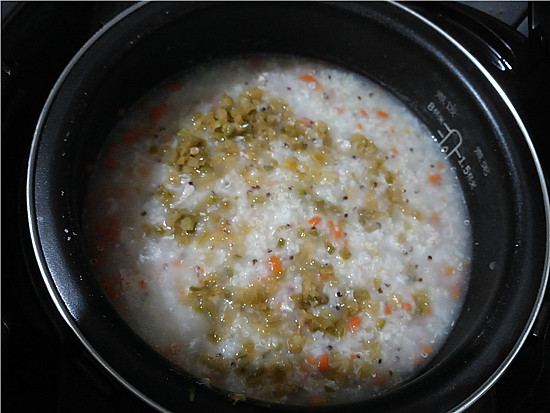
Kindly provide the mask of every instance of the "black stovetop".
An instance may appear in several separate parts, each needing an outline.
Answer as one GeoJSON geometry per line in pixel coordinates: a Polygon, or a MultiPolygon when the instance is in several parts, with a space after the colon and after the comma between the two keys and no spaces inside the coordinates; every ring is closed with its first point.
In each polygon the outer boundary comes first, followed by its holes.
{"type": "MultiPolygon", "coordinates": [[[[2,304],[2,410],[22,412],[117,412],[121,411],[148,412],[154,411],[104,371],[87,351],[58,314],[39,275],[26,226],[25,186],[26,164],[35,125],[42,107],[53,84],[69,60],[94,32],[131,3],[127,2],[44,2],[34,3],[2,2],[2,304]]],[[[550,410],[550,332],[549,326],[550,302],[548,292],[539,319],[521,350],[501,379],[467,412],[526,412],[539,413],[550,410]]],[[[504,20],[511,26],[529,35],[526,25],[527,2],[512,3],[496,3],[480,2],[476,7],[504,20]]],[[[535,72],[540,78],[530,97],[535,101],[532,114],[547,111],[550,106],[549,90],[550,58],[542,55],[535,72]]],[[[531,125],[535,133],[550,130],[550,116],[531,125]]],[[[539,155],[548,176],[550,156],[539,148],[539,155]]]]}

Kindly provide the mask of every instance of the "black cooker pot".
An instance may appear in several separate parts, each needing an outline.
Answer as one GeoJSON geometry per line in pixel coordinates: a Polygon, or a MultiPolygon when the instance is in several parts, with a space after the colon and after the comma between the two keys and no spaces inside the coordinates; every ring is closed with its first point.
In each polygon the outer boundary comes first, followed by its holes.
{"type": "Polygon", "coordinates": [[[251,54],[291,54],[324,60],[369,77],[396,95],[426,124],[457,172],[469,211],[474,240],[471,281],[462,312],[443,348],[416,378],[379,396],[345,408],[354,411],[461,411],[473,404],[502,374],[520,348],[537,315],[548,279],[549,223],[549,202],[544,177],[525,125],[498,81],[464,46],[440,28],[407,7],[393,3],[226,3],[153,2],[130,7],[91,38],[68,65],[53,89],[39,119],[29,161],[27,189],[28,217],[35,255],[44,280],[57,309],[91,354],[114,376],[138,396],[157,409],[175,411],[225,408],[246,411],[295,408],[250,400],[233,407],[224,391],[197,384],[192,376],[170,363],[145,343],[120,318],[94,277],[84,246],[80,220],[87,166],[94,161],[121,108],[127,108],[160,81],[195,64],[224,56],[251,54]],[[188,396],[195,390],[194,402],[188,396]]]}

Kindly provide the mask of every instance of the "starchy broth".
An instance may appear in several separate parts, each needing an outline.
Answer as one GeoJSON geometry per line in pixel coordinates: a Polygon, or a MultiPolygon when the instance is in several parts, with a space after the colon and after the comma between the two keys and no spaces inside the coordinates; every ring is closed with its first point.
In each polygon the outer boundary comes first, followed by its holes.
{"type": "Polygon", "coordinates": [[[364,399],[402,384],[415,375],[442,346],[460,312],[468,281],[472,237],[457,175],[426,128],[403,104],[371,80],[322,62],[290,57],[254,57],[213,62],[167,81],[122,115],[91,173],[83,220],[93,267],[104,290],[126,322],[156,350],[200,380],[232,392],[234,401],[249,398],[290,404],[323,405],[364,399]]]}

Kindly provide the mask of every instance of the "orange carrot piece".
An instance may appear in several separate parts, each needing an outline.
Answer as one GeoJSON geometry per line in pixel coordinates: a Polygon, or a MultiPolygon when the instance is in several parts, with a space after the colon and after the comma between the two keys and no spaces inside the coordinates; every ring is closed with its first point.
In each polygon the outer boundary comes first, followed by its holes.
{"type": "Polygon", "coordinates": [[[392,147],[391,150],[393,154],[398,155],[399,153],[400,152],[396,149],[398,148],[392,147]]]}
{"type": "Polygon", "coordinates": [[[300,77],[300,80],[307,82],[313,82],[317,83],[318,82],[316,78],[310,75],[304,75],[300,77]]]}
{"type": "Polygon", "coordinates": [[[315,125],[314,121],[311,120],[306,118],[302,118],[304,119],[300,119],[300,123],[306,127],[313,127],[314,123],[315,125]]]}
{"type": "Polygon", "coordinates": [[[376,113],[378,117],[385,119],[389,117],[389,114],[381,110],[378,110],[376,113]]]}
{"type": "Polygon", "coordinates": [[[363,109],[361,109],[360,112],[362,116],[368,116],[368,113],[363,109]]]}
{"type": "Polygon", "coordinates": [[[440,222],[440,218],[438,214],[436,213],[433,214],[431,219],[432,223],[437,224],[441,223],[440,222]]]}
{"type": "Polygon", "coordinates": [[[142,167],[138,169],[138,171],[139,175],[143,178],[145,178],[149,176],[149,169],[145,167],[142,167]]]}
{"type": "Polygon", "coordinates": [[[412,305],[410,303],[402,302],[401,305],[402,309],[406,311],[411,311],[412,309],[412,305]]]}
{"type": "Polygon", "coordinates": [[[282,263],[278,256],[271,256],[269,260],[270,267],[274,275],[278,275],[281,274],[282,270],[282,263]]]}
{"type": "Polygon", "coordinates": [[[446,265],[445,268],[445,275],[447,275],[448,276],[453,274],[454,272],[454,271],[453,267],[452,267],[448,265],[446,265]]]}
{"type": "Polygon", "coordinates": [[[122,290],[122,285],[120,280],[116,280],[110,279],[111,280],[106,280],[102,282],[102,286],[107,295],[110,299],[114,299],[117,298],[122,290]]]}
{"type": "Polygon", "coordinates": [[[334,225],[334,223],[331,219],[330,221],[328,221],[329,226],[332,230],[335,237],[337,239],[341,238],[341,237],[343,233],[342,228],[339,226],[334,225]]]}
{"type": "Polygon", "coordinates": [[[315,83],[315,87],[318,91],[322,91],[323,89],[322,85],[319,82],[316,78],[310,75],[304,75],[300,77],[300,80],[307,82],[311,82],[315,83]]]}
{"type": "Polygon", "coordinates": [[[387,377],[384,376],[380,374],[377,374],[373,379],[374,383],[379,386],[384,386],[386,385],[388,381],[387,377]]]}
{"type": "Polygon", "coordinates": [[[389,315],[390,314],[392,314],[392,309],[391,305],[386,304],[384,308],[384,312],[389,315]]]}
{"type": "Polygon", "coordinates": [[[315,226],[320,223],[322,219],[318,216],[313,216],[309,221],[309,223],[313,226],[315,226]]]}
{"type": "Polygon", "coordinates": [[[120,229],[118,220],[113,220],[110,224],[107,230],[107,234],[106,235],[109,241],[113,243],[118,243],[119,241],[120,229]]]}
{"type": "Polygon", "coordinates": [[[432,354],[433,352],[434,351],[432,347],[426,344],[425,343],[422,347],[422,353],[426,355],[432,354]]]}
{"type": "Polygon", "coordinates": [[[115,169],[117,167],[117,163],[116,160],[110,159],[111,158],[106,158],[104,162],[105,166],[110,169],[115,169]]]}
{"type": "Polygon", "coordinates": [[[364,129],[361,123],[357,123],[356,125],[358,129],[360,129],[362,132],[364,129]]]}
{"type": "Polygon", "coordinates": [[[330,367],[330,361],[329,354],[323,354],[318,358],[318,362],[317,366],[319,371],[328,371],[330,367]]]}
{"type": "Polygon", "coordinates": [[[442,176],[439,174],[433,174],[428,177],[429,182],[433,184],[437,184],[438,183],[442,180],[442,176]]]}
{"type": "Polygon", "coordinates": [[[444,167],[444,165],[442,161],[438,161],[437,165],[439,169],[443,169],[444,167]]]}
{"type": "Polygon", "coordinates": [[[448,290],[453,298],[453,299],[458,300],[460,297],[461,292],[461,288],[459,284],[452,286],[448,287],[448,290]]]}
{"type": "Polygon", "coordinates": [[[182,88],[182,82],[180,81],[171,81],[167,83],[167,86],[168,90],[172,91],[176,91],[182,88]]]}
{"type": "Polygon", "coordinates": [[[150,113],[150,120],[155,123],[159,121],[165,113],[168,107],[165,103],[163,103],[153,108],[150,113]]]}
{"type": "Polygon", "coordinates": [[[361,322],[361,320],[359,316],[354,316],[348,320],[348,325],[349,329],[351,332],[355,332],[360,326],[361,322]]]}
{"type": "Polygon", "coordinates": [[[328,399],[325,397],[319,396],[318,396],[311,398],[309,401],[309,405],[312,406],[324,406],[328,404],[328,399]]]}

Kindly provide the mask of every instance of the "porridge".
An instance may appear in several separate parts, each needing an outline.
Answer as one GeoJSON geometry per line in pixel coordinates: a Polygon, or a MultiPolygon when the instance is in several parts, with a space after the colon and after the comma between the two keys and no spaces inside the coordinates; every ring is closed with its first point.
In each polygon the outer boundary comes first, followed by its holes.
{"type": "Polygon", "coordinates": [[[403,104],[368,79],[321,62],[283,57],[253,57],[213,63],[165,82],[121,117],[91,173],[83,219],[92,262],[104,290],[126,322],[156,350],[200,380],[231,392],[233,400],[248,398],[291,404],[322,405],[364,399],[408,381],[443,344],[459,313],[467,285],[471,243],[467,214],[457,177],[429,132],[403,104]]]}

